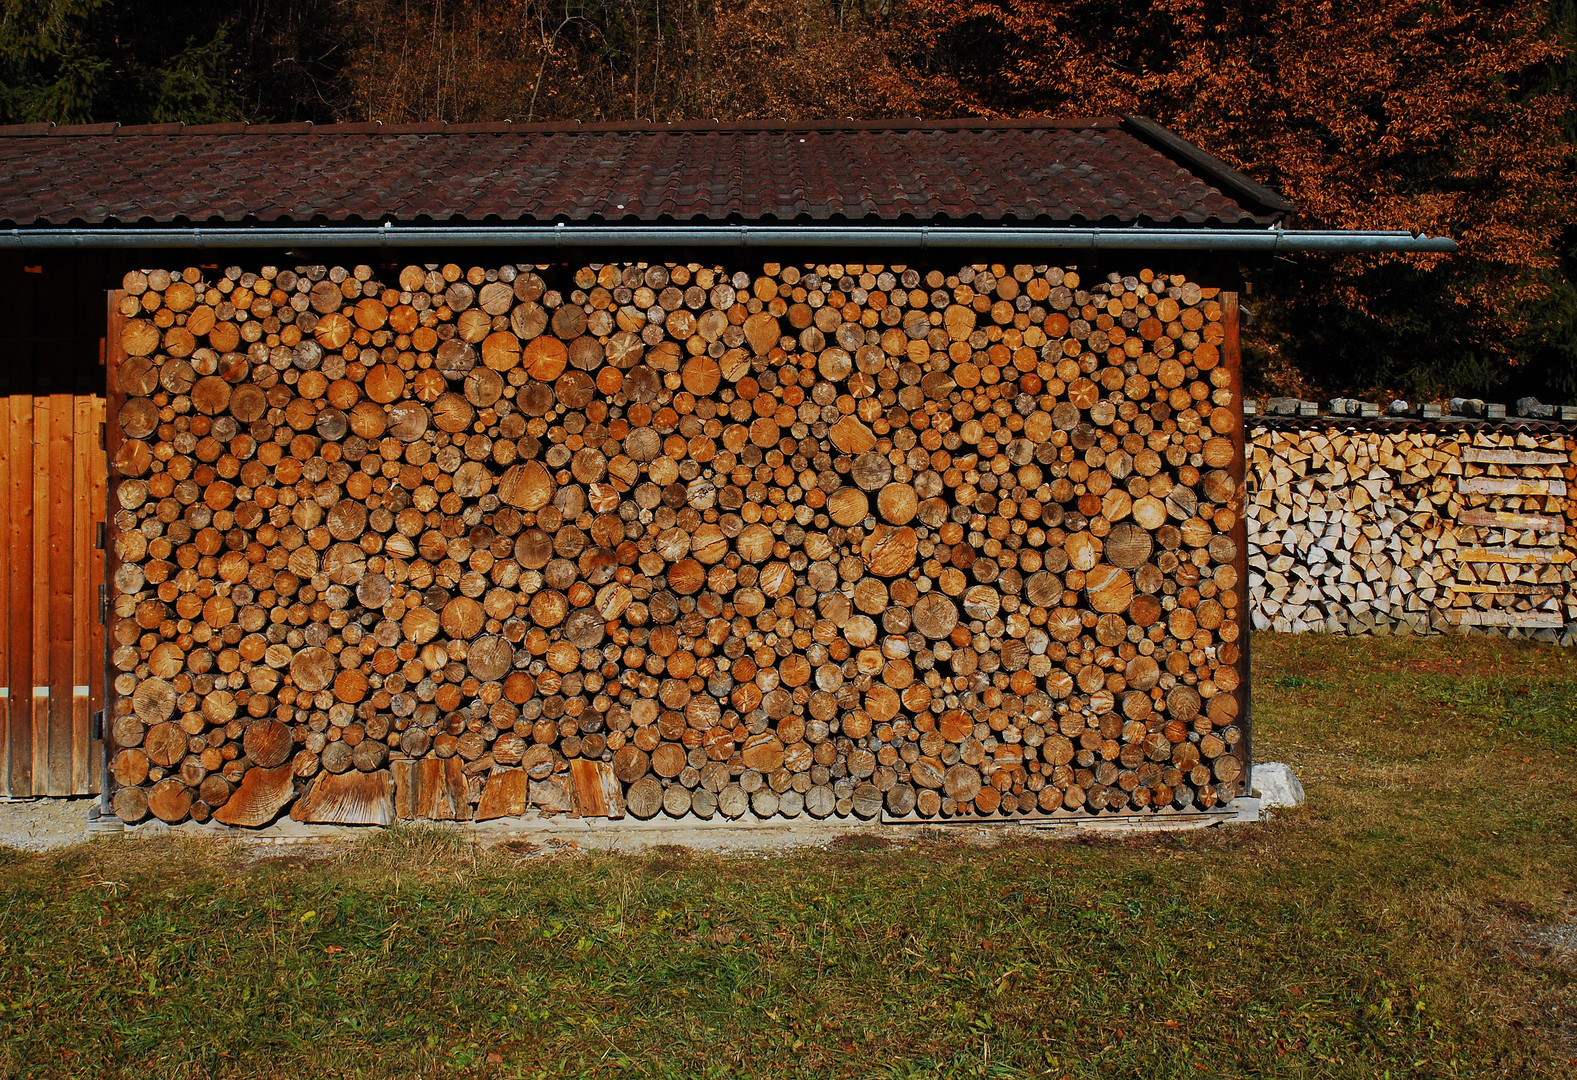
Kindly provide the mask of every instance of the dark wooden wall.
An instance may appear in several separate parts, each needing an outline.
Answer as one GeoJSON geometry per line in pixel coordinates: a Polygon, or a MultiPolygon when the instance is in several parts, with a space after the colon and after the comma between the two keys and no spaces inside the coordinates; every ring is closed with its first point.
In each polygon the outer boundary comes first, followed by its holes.
{"type": "Polygon", "coordinates": [[[98,599],[105,572],[98,536],[106,514],[106,461],[101,439],[105,408],[101,354],[105,301],[101,258],[72,255],[7,259],[0,263],[0,289],[7,298],[7,317],[0,321],[0,545],[4,549],[0,586],[0,793],[15,797],[88,794],[100,790],[102,747],[92,736],[92,713],[102,707],[104,640],[98,599]]]}
{"type": "Polygon", "coordinates": [[[6,297],[6,318],[0,321],[0,395],[46,395],[56,393],[103,396],[105,386],[99,346],[104,333],[106,284],[104,259],[97,255],[35,253],[0,257],[0,294],[6,297]]]}

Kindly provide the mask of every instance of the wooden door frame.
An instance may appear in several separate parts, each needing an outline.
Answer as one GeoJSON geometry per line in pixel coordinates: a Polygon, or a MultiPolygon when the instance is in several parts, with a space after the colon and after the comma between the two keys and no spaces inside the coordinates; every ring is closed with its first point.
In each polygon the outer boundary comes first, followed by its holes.
{"type": "Polygon", "coordinates": [[[114,666],[111,662],[113,640],[110,630],[110,618],[114,605],[114,578],[119,566],[115,521],[117,481],[116,460],[124,437],[117,418],[126,396],[120,379],[121,366],[127,359],[122,336],[127,319],[120,311],[120,302],[126,294],[121,288],[107,291],[106,335],[104,340],[105,400],[104,446],[106,455],[105,514],[103,553],[104,563],[104,583],[99,601],[99,613],[103,635],[103,686],[99,728],[103,747],[101,761],[100,816],[106,818],[113,817],[110,763],[115,751],[113,733],[116,699],[114,666]]]}

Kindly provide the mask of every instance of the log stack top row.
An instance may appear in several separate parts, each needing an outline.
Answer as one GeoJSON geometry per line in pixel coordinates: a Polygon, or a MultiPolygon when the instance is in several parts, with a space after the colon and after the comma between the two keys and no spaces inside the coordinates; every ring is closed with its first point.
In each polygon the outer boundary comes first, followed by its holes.
{"type": "Polygon", "coordinates": [[[1235,797],[1245,776],[1242,428],[1234,355],[1235,298],[1160,268],[1090,278],[1070,266],[612,264],[188,269],[128,273],[119,296],[113,378],[113,803],[121,817],[261,825],[284,811],[305,822],[497,817],[525,813],[936,818],[1205,809],[1235,797]]]}

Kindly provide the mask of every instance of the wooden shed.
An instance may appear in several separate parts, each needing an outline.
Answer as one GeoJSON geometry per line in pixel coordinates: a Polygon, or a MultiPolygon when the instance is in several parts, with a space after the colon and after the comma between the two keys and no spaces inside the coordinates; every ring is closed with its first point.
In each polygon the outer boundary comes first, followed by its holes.
{"type": "Polygon", "coordinates": [[[2,788],[14,796],[98,792],[122,820],[385,823],[401,818],[479,820],[525,814],[946,820],[1214,812],[1247,788],[1251,764],[1238,299],[1241,266],[1280,250],[1437,250],[1446,243],[1402,234],[1293,231],[1288,202],[1151,122],[1117,119],[660,126],[39,127],[0,130],[5,430],[0,442],[2,788]]]}

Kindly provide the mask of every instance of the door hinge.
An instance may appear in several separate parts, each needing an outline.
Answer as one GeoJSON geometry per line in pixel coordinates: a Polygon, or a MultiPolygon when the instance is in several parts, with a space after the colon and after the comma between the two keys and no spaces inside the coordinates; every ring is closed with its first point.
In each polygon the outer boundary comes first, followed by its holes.
{"type": "Polygon", "coordinates": [[[102,584],[98,586],[99,595],[100,623],[107,623],[109,612],[109,604],[108,585],[102,584]]]}
{"type": "Polygon", "coordinates": [[[99,423],[99,438],[100,448],[107,451],[107,423],[99,423]]]}
{"type": "Polygon", "coordinates": [[[99,550],[105,550],[106,546],[107,532],[107,522],[101,521],[96,524],[96,536],[95,547],[99,550]]]}
{"type": "Polygon", "coordinates": [[[98,710],[91,713],[90,740],[102,740],[104,737],[104,710],[98,710]]]}

